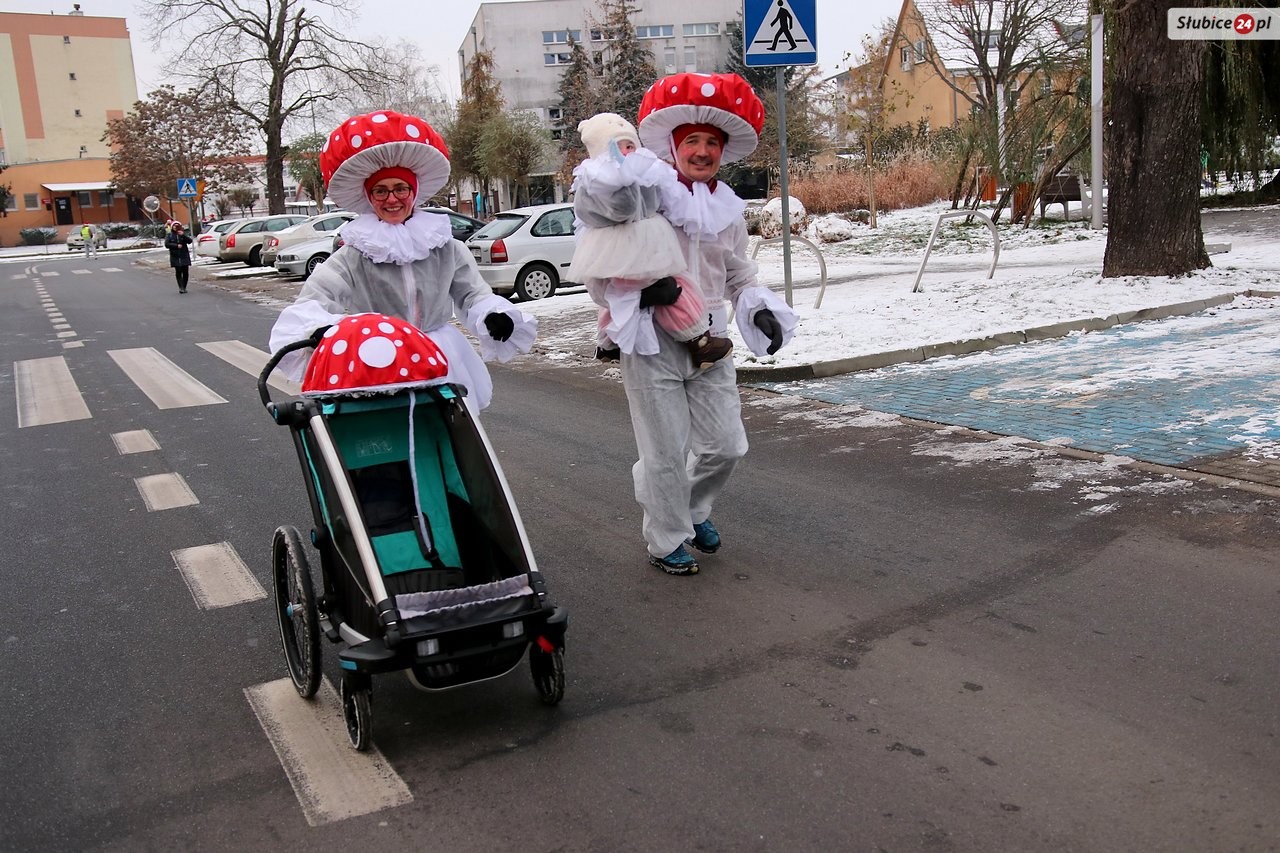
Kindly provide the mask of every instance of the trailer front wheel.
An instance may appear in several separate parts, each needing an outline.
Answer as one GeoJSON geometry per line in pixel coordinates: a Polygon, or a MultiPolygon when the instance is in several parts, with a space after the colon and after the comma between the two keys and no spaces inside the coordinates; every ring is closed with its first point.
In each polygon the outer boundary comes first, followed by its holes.
{"type": "Polygon", "coordinates": [[[318,613],[310,571],[300,535],[296,528],[283,525],[275,531],[272,548],[273,588],[277,617],[283,649],[290,676],[299,695],[308,699],[314,696],[319,686],[321,676],[320,655],[320,631],[318,613]]]}

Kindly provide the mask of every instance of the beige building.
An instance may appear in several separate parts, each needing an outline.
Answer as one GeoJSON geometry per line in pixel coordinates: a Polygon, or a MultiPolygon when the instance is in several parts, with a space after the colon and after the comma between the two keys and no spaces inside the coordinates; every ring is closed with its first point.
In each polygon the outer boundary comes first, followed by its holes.
{"type": "Polygon", "coordinates": [[[11,195],[0,225],[0,245],[16,245],[20,228],[55,225],[63,236],[73,224],[129,220],[128,202],[111,192],[108,145],[102,139],[108,120],[123,116],[138,99],[130,39],[125,19],[85,16],[75,3],[69,14],[0,13],[0,162],[7,166],[0,183],[11,185],[11,195]]]}

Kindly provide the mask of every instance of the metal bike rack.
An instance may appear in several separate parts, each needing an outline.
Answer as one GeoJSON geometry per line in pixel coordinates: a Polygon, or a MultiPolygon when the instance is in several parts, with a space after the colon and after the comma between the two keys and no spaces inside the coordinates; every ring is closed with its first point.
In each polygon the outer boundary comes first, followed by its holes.
{"type": "MultiPolygon", "coordinates": [[[[812,250],[817,257],[820,269],[820,287],[813,308],[820,308],[827,280],[825,260],[819,247],[808,239],[792,235],[791,240],[803,244],[812,250]]],[[[757,240],[751,254],[751,259],[755,260],[759,249],[762,245],[783,242],[783,236],[757,240]]]]}
{"type": "Polygon", "coordinates": [[[958,210],[945,212],[938,215],[913,285],[912,292],[918,292],[922,290],[920,282],[932,249],[943,221],[947,219],[973,216],[983,221],[991,231],[994,243],[993,257],[988,275],[989,279],[993,277],[998,261],[1000,244],[997,227],[986,213],[975,210],[958,210]]]}

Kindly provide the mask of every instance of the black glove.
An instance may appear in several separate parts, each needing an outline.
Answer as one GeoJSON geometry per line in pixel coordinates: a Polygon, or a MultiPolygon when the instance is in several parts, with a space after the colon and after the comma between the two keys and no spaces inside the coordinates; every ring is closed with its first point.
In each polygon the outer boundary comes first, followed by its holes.
{"type": "Polygon", "coordinates": [[[494,312],[487,315],[484,319],[485,326],[491,338],[500,342],[508,340],[514,330],[514,321],[505,313],[494,312]]]}
{"type": "Polygon", "coordinates": [[[757,312],[753,319],[754,325],[771,340],[767,351],[767,355],[773,355],[780,349],[783,343],[783,333],[781,325],[771,310],[763,309],[757,312]]]}
{"type": "Polygon", "coordinates": [[[606,349],[606,348],[597,347],[595,356],[597,360],[607,362],[620,361],[620,348],[616,347],[606,349]]]}
{"type": "Polygon", "coordinates": [[[639,302],[639,308],[645,308],[675,304],[683,290],[673,277],[668,276],[656,281],[642,290],[639,302]]]}

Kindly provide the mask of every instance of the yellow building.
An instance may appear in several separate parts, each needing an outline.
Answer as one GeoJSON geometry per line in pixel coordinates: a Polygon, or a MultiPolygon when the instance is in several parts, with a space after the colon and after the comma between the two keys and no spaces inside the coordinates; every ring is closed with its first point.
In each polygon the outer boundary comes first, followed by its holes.
{"type": "Polygon", "coordinates": [[[15,246],[22,227],[58,226],[60,236],[79,223],[130,220],[129,202],[111,192],[108,145],[102,138],[109,120],[123,116],[138,99],[129,33],[124,18],[86,17],[75,3],[73,12],[63,15],[0,13],[0,163],[6,164],[0,183],[11,185],[11,197],[0,223],[0,245],[15,246]]]}

